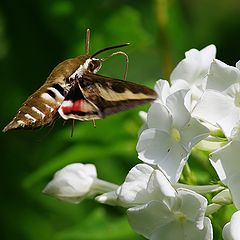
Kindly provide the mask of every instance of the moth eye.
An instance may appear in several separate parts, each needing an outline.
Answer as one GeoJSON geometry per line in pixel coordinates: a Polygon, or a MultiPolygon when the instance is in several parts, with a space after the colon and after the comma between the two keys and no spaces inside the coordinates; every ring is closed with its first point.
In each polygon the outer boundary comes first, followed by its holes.
{"type": "Polygon", "coordinates": [[[88,67],[90,72],[93,72],[95,68],[96,68],[94,63],[92,62],[90,62],[88,67]]]}
{"type": "Polygon", "coordinates": [[[92,72],[97,71],[95,70],[99,68],[101,64],[99,60],[91,60],[93,61],[89,62],[88,69],[91,73],[92,72]]]}

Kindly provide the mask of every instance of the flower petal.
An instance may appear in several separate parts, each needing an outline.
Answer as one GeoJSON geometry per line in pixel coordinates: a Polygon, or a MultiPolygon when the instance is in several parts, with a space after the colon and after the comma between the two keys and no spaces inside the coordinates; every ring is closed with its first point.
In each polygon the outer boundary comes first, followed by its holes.
{"type": "Polygon", "coordinates": [[[171,127],[172,123],[172,119],[171,114],[170,114],[168,109],[162,104],[158,102],[154,102],[151,106],[148,112],[147,119],[147,123],[149,128],[156,128],[163,131],[168,132],[171,127]]]}
{"type": "Polygon", "coordinates": [[[162,172],[158,170],[155,170],[149,166],[145,164],[139,164],[131,169],[122,185],[117,191],[118,199],[123,203],[120,205],[127,206],[132,206],[141,205],[153,200],[167,201],[170,197],[175,197],[176,192],[162,172]]]}
{"type": "Polygon", "coordinates": [[[178,128],[178,129],[183,127],[190,119],[191,116],[184,103],[185,103],[185,96],[187,92],[187,90],[181,90],[172,94],[167,98],[166,103],[166,104],[170,111],[172,115],[174,128],[175,127],[178,128]]]}
{"type": "Polygon", "coordinates": [[[163,173],[159,170],[154,170],[151,176],[150,177],[147,187],[148,195],[152,197],[149,199],[156,200],[163,200],[166,198],[175,197],[176,193],[176,191],[172,186],[169,181],[163,173]]]}
{"type": "MultiPolygon", "coordinates": [[[[240,118],[240,109],[232,107],[231,112],[223,118],[218,120],[217,123],[221,128],[225,136],[228,138],[232,137],[232,133],[236,133],[235,131],[239,124],[240,118]]],[[[233,136],[236,140],[237,135],[233,136]]]]}
{"type": "Polygon", "coordinates": [[[113,206],[120,205],[122,206],[120,202],[119,204],[118,198],[118,194],[117,196],[116,191],[111,191],[113,192],[108,192],[100,195],[96,197],[95,196],[95,200],[103,204],[107,204],[113,206]]]}
{"type": "MultiPolygon", "coordinates": [[[[190,222],[184,225],[184,232],[185,234],[183,239],[196,240],[212,240],[213,238],[213,231],[211,222],[209,218],[205,217],[204,218],[204,226],[201,230],[194,226],[194,223],[190,222]]],[[[175,238],[178,239],[180,238],[175,238]]]]}
{"type": "Polygon", "coordinates": [[[224,144],[225,146],[227,142],[228,141],[222,138],[220,138],[209,136],[208,137],[197,144],[196,147],[197,149],[205,151],[212,152],[224,146],[224,144]]]}
{"type": "Polygon", "coordinates": [[[189,221],[195,222],[196,226],[201,230],[204,226],[204,217],[207,206],[207,199],[201,195],[190,190],[186,189],[180,189],[177,189],[178,194],[178,198],[180,198],[182,203],[179,208],[178,211],[182,212],[186,217],[189,221]]]}
{"type": "Polygon", "coordinates": [[[210,67],[209,75],[207,81],[207,89],[212,89],[220,91],[222,91],[226,90],[229,86],[240,81],[240,72],[238,68],[230,66],[220,61],[221,60],[214,59],[210,67]]]}
{"type": "Polygon", "coordinates": [[[211,215],[219,210],[222,206],[223,205],[212,203],[207,206],[207,211],[206,209],[205,215],[207,216],[211,215]]]}
{"type": "Polygon", "coordinates": [[[171,92],[173,93],[183,89],[189,90],[190,88],[190,86],[188,82],[182,79],[178,79],[177,81],[174,81],[171,87],[171,92]]]}
{"type": "Polygon", "coordinates": [[[227,205],[232,203],[232,199],[229,189],[225,189],[223,190],[217,194],[212,198],[212,202],[217,204],[226,205],[227,205]]]}
{"type": "Polygon", "coordinates": [[[92,164],[88,164],[74,163],[67,166],[55,173],[53,180],[49,182],[43,191],[46,194],[57,198],[61,200],[66,201],[73,203],[78,203],[85,198],[91,194],[91,189],[92,185],[97,174],[95,166],[92,164]]]}
{"type": "Polygon", "coordinates": [[[164,159],[158,161],[158,166],[165,174],[171,183],[176,183],[179,179],[182,172],[184,166],[188,158],[189,154],[180,144],[176,143],[172,145],[168,153],[164,159]]]}
{"type": "Polygon", "coordinates": [[[212,165],[215,169],[220,179],[224,184],[228,186],[228,183],[231,176],[238,175],[240,176],[240,169],[235,167],[239,165],[240,146],[240,142],[236,141],[231,141],[231,142],[221,148],[210,154],[209,158],[212,165]]]}
{"type": "Polygon", "coordinates": [[[196,77],[199,73],[199,63],[201,60],[201,55],[199,51],[195,49],[191,49],[185,53],[186,58],[184,59],[180,62],[178,64],[172,72],[170,76],[171,81],[174,82],[178,79],[183,79],[185,80],[191,85],[195,82],[196,78],[196,77]]]}
{"type": "Polygon", "coordinates": [[[200,51],[193,49],[190,50],[185,53],[186,58],[181,61],[176,67],[173,71],[170,77],[170,78],[173,83],[178,79],[182,79],[186,80],[189,84],[191,86],[194,84],[199,84],[207,73],[211,62],[215,56],[216,54],[216,48],[214,45],[210,45],[200,51]]]}
{"type": "Polygon", "coordinates": [[[224,240],[239,240],[240,232],[239,224],[240,220],[240,211],[238,211],[234,213],[231,218],[231,221],[224,226],[222,234],[224,240]]]}
{"type": "Polygon", "coordinates": [[[236,175],[231,176],[228,182],[228,186],[230,190],[233,202],[237,209],[240,210],[240,193],[239,189],[240,183],[240,174],[236,174],[236,175]]]}
{"type": "Polygon", "coordinates": [[[191,118],[191,119],[188,123],[181,131],[181,142],[186,149],[187,151],[191,151],[192,147],[196,145],[199,142],[204,139],[209,135],[209,131],[208,128],[207,128],[198,121],[195,119],[191,118]]]}
{"type": "Polygon", "coordinates": [[[144,111],[139,111],[139,116],[141,119],[143,124],[144,122],[144,124],[147,123],[147,113],[144,111]]]}
{"type": "Polygon", "coordinates": [[[175,186],[173,187],[178,188],[182,188],[190,190],[203,195],[204,194],[212,192],[220,191],[224,189],[224,187],[219,185],[220,184],[203,185],[192,185],[180,183],[177,183],[173,185],[175,186]]]}
{"type": "Polygon", "coordinates": [[[154,170],[153,168],[146,164],[138,164],[130,170],[124,182],[121,187],[117,190],[117,194],[120,201],[127,206],[133,206],[146,203],[146,202],[152,197],[147,194],[147,187],[150,177],[152,174],[154,170]]]}
{"type": "Polygon", "coordinates": [[[216,126],[218,121],[219,121],[225,117],[229,114],[230,114],[234,106],[233,103],[233,99],[219,92],[211,90],[206,90],[203,94],[199,102],[196,106],[193,111],[192,116],[202,120],[210,123],[216,126]]]}
{"type": "Polygon", "coordinates": [[[204,224],[204,229],[200,230],[194,225],[194,223],[187,221],[184,225],[180,223],[176,222],[172,222],[164,226],[159,227],[150,238],[152,240],[157,240],[161,239],[168,240],[178,239],[191,240],[209,240],[213,239],[213,235],[212,226],[210,220],[207,218],[205,218],[204,224]]]}
{"type": "Polygon", "coordinates": [[[150,128],[152,129],[147,129],[142,132],[140,136],[136,147],[138,154],[139,159],[147,163],[152,164],[156,164],[164,159],[168,153],[171,147],[172,143],[169,135],[166,133],[157,129],[156,129],[150,128]]]}
{"type": "Polygon", "coordinates": [[[143,111],[140,111],[139,113],[139,117],[140,117],[143,123],[139,130],[138,131],[138,136],[140,136],[140,135],[144,130],[148,128],[147,121],[147,113],[143,111]]]}
{"type": "Polygon", "coordinates": [[[236,67],[240,70],[240,60],[236,63],[236,67]]]}
{"type": "Polygon", "coordinates": [[[154,89],[158,95],[158,97],[160,101],[160,103],[164,104],[166,103],[166,99],[170,94],[170,86],[168,82],[168,81],[160,79],[160,80],[157,81],[154,87],[154,89]]]}
{"type": "MultiPolygon", "coordinates": [[[[166,226],[167,223],[171,222],[173,218],[173,214],[170,212],[168,208],[163,202],[159,201],[152,201],[148,203],[147,204],[131,208],[127,211],[129,223],[134,230],[136,232],[142,235],[148,239],[159,239],[159,236],[156,238],[151,237],[157,229],[161,227],[162,226],[166,226]]],[[[169,239],[164,236],[164,239],[169,239]]],[[[172,238],[170,239],[174,239],[176,238],[172,238]]]]}
{"type": "Polygon", "coordinates": [[[230,235],[232,235],[231,232],[230,227],[231,229],[230,222],[229,222],[227,223],[226,223],[223,229],[222,236],[224,240],[237,240],[237,238],[235,239],[230,235]]]}
{"type": "Polygon", "coordinates": [[[155,240],[162,239],[166,240],[179,239],[204,240],[212,240],[212,228],[210,220],[208,218],[204,218],[204,226],[201,230],[197,228],[195,222],[188,221],[182,222],[177,220],[175,216],[162,202],[158,201],[152,201],[147,204],[141,206],[128,209],[127,213],[129,222],[132,228],[138,233],[142,235],[148,239],[155,240]]]}
{"type": "Polygon", "coordinates": [[[202,62],[202,68],[207,70],[215,57],[216,57],[216,46],[212,44],[206,47],[201,50],[200,51],[203,61],[202,62]]]}

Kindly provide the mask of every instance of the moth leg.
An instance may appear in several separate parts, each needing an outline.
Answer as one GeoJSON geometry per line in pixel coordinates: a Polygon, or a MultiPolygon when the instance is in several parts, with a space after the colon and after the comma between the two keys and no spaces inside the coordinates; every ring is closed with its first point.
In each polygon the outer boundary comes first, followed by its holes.
{"type": "Polygon", "coordinates": [[[73,119],[72,122],[71,137],[73,137],[75,124],[75,119],[73,119]]]}
{"type": "Polygon", "coordinates": [[[93,123],[93,127],[96,128],[96,124],[94,119],[92,119],[93,123]]]}
{"type": "Polygon", "coordinates": [[[117,52],[115,52],[104,58],[100,59],[102,62],[115,55],[123,55],[125,58],[125,65],[126,63],[125,67],[125,71],[124,74],[123,79],[126,80],[128,70],[128,66],[129,60],[128,56],[125,52],[119,51],[117,52]]]}

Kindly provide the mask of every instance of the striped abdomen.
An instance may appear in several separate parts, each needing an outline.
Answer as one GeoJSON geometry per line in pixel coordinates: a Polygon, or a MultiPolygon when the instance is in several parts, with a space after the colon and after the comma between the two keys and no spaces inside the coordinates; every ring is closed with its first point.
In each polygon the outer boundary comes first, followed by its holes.
{"type": "Polygon", "coordinates": [[[64,95],[65,95],[63,86],[58,83],[52,84],[54,83],[46,83],[41,87],[33,94],[26,100],[13,119],[3,130],[3,133],[11,129],[22,128],[35,128],[43,126],[51,123],[59,116],[57,111],[59,107],[62,103],[64,99],[64,95]]]}
{"type": "Polygon", "coordinates": [[[81,56],[63,61],[55,67],[42,87],[41,87],[33,94],[26,100],[13,119],[3,130],[3,133],[11,129],[23,128],[28,129],[40,127],[52,123],[59,115],[57,111],[59,107],[62,103],[66,94],[65,91],[69,91],[69,87],[65,80],[67,79],[85,62],[88,56],[83,55],[85,56],[81,56]]]}

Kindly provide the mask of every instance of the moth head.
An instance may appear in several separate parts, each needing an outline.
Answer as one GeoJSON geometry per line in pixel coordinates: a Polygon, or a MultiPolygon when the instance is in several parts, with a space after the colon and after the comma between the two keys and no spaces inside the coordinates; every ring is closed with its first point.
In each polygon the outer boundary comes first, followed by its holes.
{"type": "Polygon", "coordinates": [[[88,60],[87,58],[86,65],[86,70],[89,72],[94,73],[98,72],[102,65],[102,61],[100,59],[94,58],[89,58],[88,60]]]}

